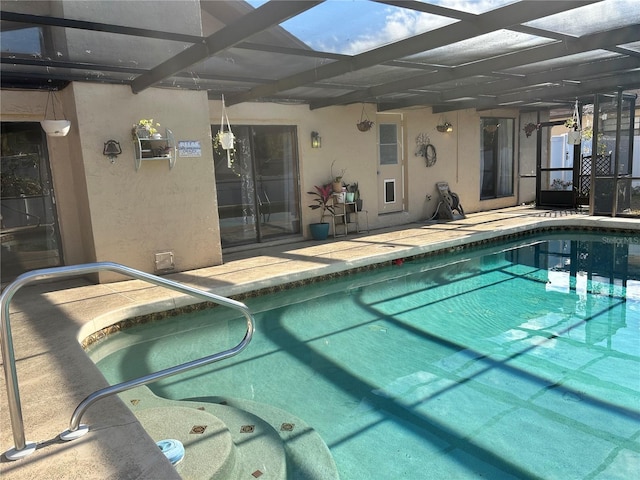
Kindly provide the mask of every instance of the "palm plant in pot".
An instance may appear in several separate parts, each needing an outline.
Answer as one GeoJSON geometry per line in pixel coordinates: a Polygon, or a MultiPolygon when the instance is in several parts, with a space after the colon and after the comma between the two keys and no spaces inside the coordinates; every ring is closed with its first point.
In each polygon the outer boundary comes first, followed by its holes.
{"type": "Polygon", "coordinates": [[[310,224],[309,226],[312,237],[317,240],[323,240],[328,237],[329,227],[329,223],[324,222],[324,217],[327,212],[334,214],[333,206],[330,204],[333,191],[331,183],[320,186],[314,186],[314,191],[306,192],[315,197],[312,204],[308,206],[313,210],[320,210],[320,222],[310,224]]]}

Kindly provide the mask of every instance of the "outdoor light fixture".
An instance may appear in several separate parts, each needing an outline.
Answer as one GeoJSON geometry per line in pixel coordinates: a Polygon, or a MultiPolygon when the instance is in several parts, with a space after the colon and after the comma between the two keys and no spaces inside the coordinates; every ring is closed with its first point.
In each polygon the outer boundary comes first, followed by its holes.
{"type": "Polygon", "coordinates": [[[318,132],[312,130],[311,135],[311,147],[314,148],[321,148],[321,138],[318,132]]]}
{"type": "Polygon", "coordinates": [[[122,153],[121,147],[118,141],[111,139],[104,143],[103,154],[108,157],[111,163],[115,163],[117,156],[122,153]]]}
{"type": "Polygon", "coordinates": [[[445,122],[438,125],[436,126],[437,130],[442,133],[448,132],[452,132],[453,131],[453,127],[451,123],[447,121],[443,121],[445,122]]]}

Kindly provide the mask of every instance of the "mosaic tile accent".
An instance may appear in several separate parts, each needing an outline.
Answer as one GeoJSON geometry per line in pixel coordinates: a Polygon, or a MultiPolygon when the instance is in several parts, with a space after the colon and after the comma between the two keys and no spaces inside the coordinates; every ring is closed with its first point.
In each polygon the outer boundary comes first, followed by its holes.
{"type": "Polygon", "coordinates": [[[260,478],[258,477],[262,476],[263,472],[259,471],[261,470],[255,470],[251,475],[255,478],[260,478]]]}
{"type": "Polygon", "coordinates": [[[280,430],[283,431],[289,431],[289,432],[294,430],[295,424],[291,423],[282,423],[281,426],[280,430]]]}
{"type": "Polygon", "coordinates": [[[206,425],[195,425],[197,426],[193,426],[190,432],[190,434],[203,434],[205,431],[207,427],[206,425]]]}
{"type": "MultiPolygon", "coordinates": [[[[509,234],[487,239],[483,239],[466,243],[452,247],[441,248],[411,256],[398,255],[398,258],[387,261],[359,267],[329,274],[282,284],[232,296],[231,298],[241,302],[249,298],[257,297],[300,287],[315,283],[360,273],[396,264],[396,260],[402,259],[402,263],[418,260],[447,253],[452,253],[484,247],[496,243],[520,238],[536,234],[550,232],[566,232],[585,231],[626,234],[637,234],[636,230],[626,229],[608,228],[600,226],[564,226],[552,225],[528,229],[509,234]]],[[[160,320],[178,315],[215,308],[218,304],[211,302],[203,302],[170,310],[129,318],[93,333],[84,339],[81,344],[84,349],[114,333],[138,325],[160,320]]],[[[565,216],[580,213],[571,209],[560,213],[548,212],[530,214],[531,217],[565,216]]],[[[459,241],[465,241],[461,237],[459,241]]]]}
{"type": "Polygon", "coordinates": [[[255,430],[255,425],[243,425],[240,429],[240,433],[253,433],[255,430]]]}
{"type": "Polygon", "coordinates": [[[133,399],[129,402],[134,406],[139,404],[140,400],[138,399],[133,399]]]}

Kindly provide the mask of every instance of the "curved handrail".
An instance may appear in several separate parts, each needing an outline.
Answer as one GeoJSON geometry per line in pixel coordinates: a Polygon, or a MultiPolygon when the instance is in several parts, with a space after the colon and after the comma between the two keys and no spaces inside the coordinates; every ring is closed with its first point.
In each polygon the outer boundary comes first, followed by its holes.
{"type": "Polygon", "coordinates": [[[243,303],[181,284],[174,281],[143,272],[112,262],[92,263],[35,270],[19,275],[0,295],[0,334],[2,346],[2,355],[6,379],[9,410],[15,447],[4,454],[10,460],[18,459],[35,451],[35,444],[25,441],[24,429],[11,331],[9,305],[16,292],[24,285],[38,281],[81,275],[103,271],[111,271],[167,288],[240,311],[247,320],[247,330],[241,342],[233,348],[132,380],[104,388],[93,393],[84,399],[78,406],[72,416],[69,429],[61,434],[61,439],[70,440],[78,437],[89,431],[87,427],[80,428],[80,420],[86,409],[96,401],[111,395],[205,365],[234,356],[242,351],[250,342],[255,330],[255,323],[251,312],[243,303]]]}

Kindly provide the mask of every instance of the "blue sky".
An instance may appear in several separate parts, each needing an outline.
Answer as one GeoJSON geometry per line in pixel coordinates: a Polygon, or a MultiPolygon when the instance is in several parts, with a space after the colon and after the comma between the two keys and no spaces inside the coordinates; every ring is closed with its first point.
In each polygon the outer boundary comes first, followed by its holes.
{"type": "MultiPolygon", "coordinates": [[[[280,25],[315,50],[349,54],[358,54],[373,48],[453,23],[454,20],[363,0],[327,0],[327,1],[300,15],[280,25]]],[[[472,13],[482,13],[514,0],[432,0],[427,2],[472,13]]],[[[257,7],[264,4],[267,0],[247,0],[252,6],[257,7]]]]}

